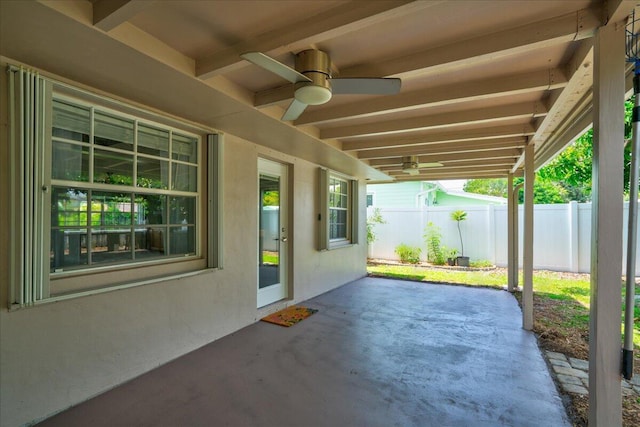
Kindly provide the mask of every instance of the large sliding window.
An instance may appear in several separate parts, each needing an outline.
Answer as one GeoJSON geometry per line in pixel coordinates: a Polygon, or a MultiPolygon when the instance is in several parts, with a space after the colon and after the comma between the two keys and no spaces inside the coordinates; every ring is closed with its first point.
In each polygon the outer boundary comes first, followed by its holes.
{"type": "Polygon", "coordinates": [[[198,254],[196,243],[199,199],[198,186],[198,154],[199,138],[176,130],[65,99],[59,99],[54,96],[52,112],[51,217],[51,240],[50,269],[52,273],[89,268],[100,265],[121,264],[163,258],[198,254]]]}
{"type": "Polygon", "coordinates": [[[9,115],[12,164],[11,201],[11,306],[25,306],[49,299],[150,282],[221,265],[221,254],[218,247],[220,231],[220,138],[188,124],[45,79],[27,70],[9,67],[9,115]]]}

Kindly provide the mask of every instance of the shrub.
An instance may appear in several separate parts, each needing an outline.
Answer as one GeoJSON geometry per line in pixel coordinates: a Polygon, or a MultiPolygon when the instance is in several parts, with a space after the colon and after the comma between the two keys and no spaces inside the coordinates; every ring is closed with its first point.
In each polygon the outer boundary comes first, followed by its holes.
{"type": "Polygon", "coordinates": [[[416,264],[420,262],[421,249],[417,247],[413,247],[405,244],[399,244],[395,249],[395,253],[399,256],[402,263],[407,263],[416,264]]]}
{"type": "Polygon", "coordinates": [[[375,225],[380,224],[384,224],[387,222],[383,218],[380,212],[379,208],[375,208],[372,213],[372,215],[367,218],[366,226],[367,234],[367,243],[370,244],[374,242],[377,238],[377,237],[374,231],[375,225]]]}
{"type": "Polygon", "coordinates": [[[446,261],[446,257],[441,246],[441,242],[442,236],[439,227],[432,222],[429,222],[426,227],[424,237],[427,249],[427,260],[433,264],[438,265],[444,265],[446,261]]]}
{"type": "Polygon", "coordinates": [[[478,260],[476,261],[469,262],[471,267],[480,268],[493,267],[493,263],[491,261],[487,260],[478,260]]]}

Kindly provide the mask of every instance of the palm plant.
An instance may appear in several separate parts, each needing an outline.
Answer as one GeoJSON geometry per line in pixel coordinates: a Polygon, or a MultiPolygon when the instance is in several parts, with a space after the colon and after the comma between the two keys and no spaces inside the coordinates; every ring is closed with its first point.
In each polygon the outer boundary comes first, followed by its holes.
{"type": "Polygon", "coordinates": [[[451,215],[451,219],[457,222],[457,226],[459,234],[461,245],[461,256],[464,256],[464,249],[462,236],[460,226],[460,222],[466,220],[467,218],[467,214],[465,211],[461,210],[458,210],[451,212],[450,217],[451,215]]]}

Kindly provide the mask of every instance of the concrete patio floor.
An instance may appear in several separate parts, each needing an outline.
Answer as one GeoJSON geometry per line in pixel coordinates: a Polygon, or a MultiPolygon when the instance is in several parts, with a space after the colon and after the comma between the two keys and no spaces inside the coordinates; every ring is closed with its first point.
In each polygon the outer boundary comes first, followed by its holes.
{"type": "Polygon", "coordinates": [[[416,283],[384,279],[364,278],[308,301],[304,305],[319,309],[318,313],[290,328],[259,322],[221,339],[43,422],[42,426],[556,426],[570,426],[561,401],[533,335],[521,329],[521,312],[513,295],[503,291],[416,283]]]}

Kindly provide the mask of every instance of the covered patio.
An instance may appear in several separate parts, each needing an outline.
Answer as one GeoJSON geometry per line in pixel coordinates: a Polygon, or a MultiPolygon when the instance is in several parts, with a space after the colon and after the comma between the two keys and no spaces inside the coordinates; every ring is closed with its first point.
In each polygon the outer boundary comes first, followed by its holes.
{"type": "Polygon", "coordinates": [[[123,424],[268,424],[301,418],[301,424],[561,425],[566,420],[533,337],[533,212],[535,171],[593,124],[593,219],[591,245],[590,426],[621,425],[620,292],[623,193],[624,99],[631,93],[632,69],[625,61],[625,24],[637,2],[631,0],[449,1],[255,1],[41,0],[0,2],[0,76],[0,141],[0,209],[0,240],[11,243],[0,257],[0,426],[29,426],[100,394],[107,393],[46,423],[111,425],[116,415],[123,424]],[[366,275],[366,184],[375,182],[506,177],[510,190],[508,224],[509,291],[517,287],[518,245],[515,230],[523,222],[523,313],[508,293],[385,282],[366,279],[341,287],[366,275]],[[261,175],[279,180],[277,229],[279,278],[264,302],[259,283],[260,245],[261,175]],[[255,322],[265,314],[308,300],[322,311],[289,331],[255,322]],[[103,224],[93,218],[100,197],[124,215],[123,224],[103,224]],[[165,243],[136,249],[137,229],[162,229],[165,243]],[[524,177],[524,216],[517,220],[516,178],[524,177]],[[59,210],[77,199],[77,223],[69,224],[59,210]],[[97,233],[121,235],[97,251],[97,233]],[[126,259],[100,259],[121,252],[126,259]],[[57,239],[77,233],[85,239],[57,239]],[[278,171],[266,175],[265,163],[278,171]],[[150,250],[153,260],[138,254],[150,250]]]}
{"type": "Polygon", "coordinates": [[[259,322],[190,353],[110,391],[42,422],[42,426],[90,425],[95,426],[168,426],[175,425],[260,426],[293,425],[316,426],[560,426],[569,425],[562,403],[532,333],[522,329],[519,324],[521,313],[514,297],[509,292],[374,278],[364,278],[307,301],[303,305],[320,310],[315,315],[289,328],[259,322]]]}

